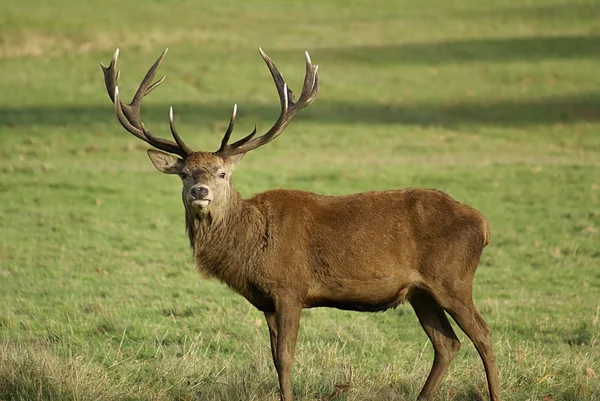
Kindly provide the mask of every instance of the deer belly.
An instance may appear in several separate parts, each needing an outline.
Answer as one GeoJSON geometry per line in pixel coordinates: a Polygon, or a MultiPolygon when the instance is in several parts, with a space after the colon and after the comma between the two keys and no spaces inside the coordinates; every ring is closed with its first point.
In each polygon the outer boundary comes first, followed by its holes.
{"type": "Polygon", "coordinates": [[[374,312],[381,311],[396,307],[400,304],[404,302],[410,289],[414,286],[407,284],[399,286],[391,283],[387,280],[383,279],[381,280],[367,282],[363,281],[345,280],[338,285],[318,288],[310,291],[305,303],[305,308],[320,307],[330,307],[347,310],[374,312]]]}

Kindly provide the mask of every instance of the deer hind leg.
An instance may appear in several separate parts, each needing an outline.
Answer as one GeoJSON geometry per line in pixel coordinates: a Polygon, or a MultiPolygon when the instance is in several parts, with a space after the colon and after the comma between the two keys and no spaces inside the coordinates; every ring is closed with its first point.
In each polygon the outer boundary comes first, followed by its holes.
{"type": "Polygon", "coordinates": [[[415,312],[422,327],[432,343],[434,350],[434,361],[428,377],[418,397],[419,400],[426,400],[430,399],[442,380],[444,374],[453,358],[460,348],[460,343],[453,330],[443,309],[430,295],[422,291],[418,290],[409,296],[409,300],[415,312]]]}
{"type": "Polygon", "coordinates": [[[477,350],[483,362],[486,374],[491,401],[500,401],[498,371],[496,363],[496,359],[492,349],[492,335],[491,330],[477,311],[472,300],[470,292],[468,294],[462,293],[459,297],[451,299],[451,303],[445,308],[466,335],[470,338],[477,350]]]}

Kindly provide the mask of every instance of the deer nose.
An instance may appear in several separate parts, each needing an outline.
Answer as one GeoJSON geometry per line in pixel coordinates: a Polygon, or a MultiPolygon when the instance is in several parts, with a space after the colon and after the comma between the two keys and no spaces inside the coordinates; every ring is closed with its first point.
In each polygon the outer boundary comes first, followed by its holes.
{"type": "Polygon", "coordinates": [[[209,193],[209,188],[205,186],[195,186],[191,188],[190,192],[190,196],[195,200],[200,200],[206,198],[209,193]]]}

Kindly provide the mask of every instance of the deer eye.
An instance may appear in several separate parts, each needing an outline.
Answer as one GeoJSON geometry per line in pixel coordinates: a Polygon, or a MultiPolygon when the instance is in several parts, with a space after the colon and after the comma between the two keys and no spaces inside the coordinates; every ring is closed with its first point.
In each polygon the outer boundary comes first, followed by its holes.
{"type": "Polygon", "coordinates": [[[223,172],[219,174],[218,173],[218,177],[222,179],[225,179],[226,178],[226,174],[227,173],[223,172]]]}
{"type": "Polygon", "coordinates": [[[185,172],[181,171],[182,172],[178,173],[179,176],[182,180],[187,178],[188,176],[189,175],[185,172]]]}

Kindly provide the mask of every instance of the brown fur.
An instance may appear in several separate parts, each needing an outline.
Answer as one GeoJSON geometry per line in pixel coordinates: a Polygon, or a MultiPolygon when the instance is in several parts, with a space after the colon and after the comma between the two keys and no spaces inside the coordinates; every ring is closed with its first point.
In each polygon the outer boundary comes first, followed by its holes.
{"type": "Polygon", "coordinates": [[[409,300],[434,349],[434,363],[418,398],[430,399],[461,344],[447,319],[447,312],[473,342],[483,361],[491,400],[500,401],[497,369],[492,348],[491,331],[476,310],[471,297],[473,278],[483,249],[490,241],[490,225],[481,213],[436,190],[412,188],[333,197],[292,190],[274,190],[265,192],[247,200],[242,199],[231,184],[231,174],[245,153],[264,145],[278,136],[300,110],[313,102],[319,90],[317,69],[306,52],[306,72],[302,92],[297,102],[271,59],[259,48],[276,85],[282,107],[280,117],[265,134],[255,137],[256,130],[232,144],[228,143],[235,121],[237,106],[233,110],[230,122],[219,149],[214,153],[192,151],[176,133],[171,109],[170,128],[175,142],[153,136],[143,125],[139,116],[142,98],[163,81],[152,82],[166,51],[160,56],[147,73],[131,103],[125,105],[120,101],[118,89],[117,51],[108,67],[102,66],[108,95],[115,104],[115,112],[123,127],[138,138],[167,153],[149,149],[149,158],[160,171],[182,177],[187,232],[199,271],[223,281],[264,313],[269,330],[273,360],[278,374],[282,401],[291,401],[291,370],[302,309],[322,306],[361,311],[382,311],[409,300]]]}
{"type": "MultiPolygon", "coordinates": [[[[491,348],[491,332],[474,308],[471,297],[472,281],[483,249],[490,241],[489,223],[482,214],[436,190],[415,188],[370,192],[341,196],[325,196],[297,190],[269,190],[245,201],[231,185],[230,176],[238,160],[223,159],[211,153],[196,152],[178,166],[192,177],[184,179],[183,197],[186,210],[186,226],[198,269],[204,274],[224,282],[265,314],[270,329],[275,365],[280,376],[282,399],[290,400],[289,375],[301,309],[322,306],[361,311],[382,311],[409,300],[434,346],[436,357],[431,373],[420,395],[421,400],[429,398],[439,383],[444,372],[460,345],[444,313],[448,312],[475,343],[487,369],[491,400],[499,400],[496,365],[491,348]],[[209,207],[199,210],[190,204],[188,194],[191,187],[203,184],[211,188],[214,197],[209,207]],[[220,180],[215,176],[222,171],[227,171],[227,180],[220,180]],[[282,332],[286,334],[283,346],[279,346],[282,332]]],[[[173,164],[169,164],[166,172],[172,172],[173,164]]]]}

